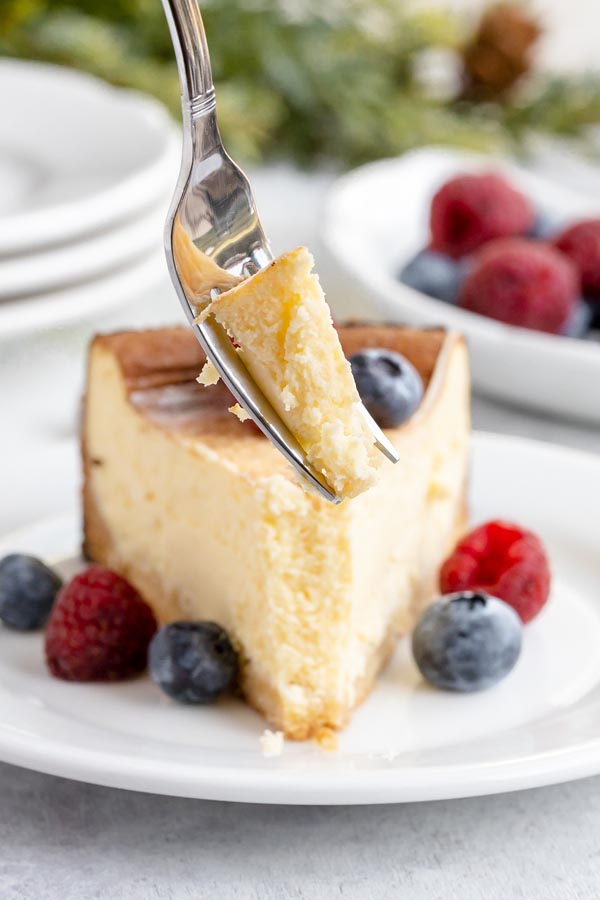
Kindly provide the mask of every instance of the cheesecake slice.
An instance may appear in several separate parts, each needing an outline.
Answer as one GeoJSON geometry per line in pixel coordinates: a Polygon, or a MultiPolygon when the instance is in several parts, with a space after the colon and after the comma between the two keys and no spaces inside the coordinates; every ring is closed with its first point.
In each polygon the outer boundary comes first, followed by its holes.
{"type": "MultiPolygon", "coordinates": [[[[223,292],[204,309],[198,320],[213,316],[224,327],[237,345],[240,356],[267,398],[305,451],[307,459],[324,477],[337,494],[343,497],[353,497],[370,487],[375,482],[382,457],[377,450],[348,362],[345,356],[317,275],[312,272],[314,259],[306,248],[301,247],[282,255],[250,278],[223,292]]],[[[202,384],[214,383],[214,371],[209,365],[201,377],[202,384]]]]}
{"type": "Polygon", "coordinates": [[[221,383],[205,390],[194,379],[205,361],[193,333],[186,328],[98,336],[91,344],[82,436],[84,475],[84,546],[87,557],[117,570],[137,587],[163,622],[181,618],[213,619],[226,627],[240,650],[241,687],[248,701],[289,738],[305,739],[325,728],[343,728],[352,710],[368,692],[399,637],[411,628],[422,606],[434,596],[439,566],[464,525],[469,437],[469,381],[466,349],[461,338],[440,330],[420,331],[397,327],[358,325],[339,329],[346,356],[366,347],[382,347],[402,352],[419,370],[426,389],[419,409],[406,424],[386,432],[399,451],[400,463],[381,467],[379,481],[369,490],[336,506],[303,490],[280,454],[248,422],[242,423],[228,412],[233,399],[221,383]]]}

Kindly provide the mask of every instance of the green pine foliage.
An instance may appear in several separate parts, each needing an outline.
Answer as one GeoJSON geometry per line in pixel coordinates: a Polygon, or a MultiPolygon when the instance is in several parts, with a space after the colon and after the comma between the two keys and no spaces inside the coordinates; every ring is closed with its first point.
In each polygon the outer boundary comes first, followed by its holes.
{"type": "MultiPolygon", "coordinates": [[[[202,0],[201,5],[210,47],[219,105],[219,121],[227,145],[236,157],[256,161],[271,156],[289,156],[302,163],[322,158],[346,165],[401,152],[424,143],[447,143],[477,149],[506,149],[520,142],[531,129],[577,136],[586,125],[600,122],[600,83],[593,79],[559,79],[527,85],[527,91],[508,104],[468,104],[453,95],[439,99],[418,76],[420,58],[433,46],[454,54],[459,66],[458,51],[465,36],[461,20],[442,9],[425,12],[409,12],[404,0],[202,0]]],[[[159,0],[2,0],[0,7],[0,54],[76,66],[117,84],[149,91],[178,113],[179,90],[170,40],[159,0]]]]}

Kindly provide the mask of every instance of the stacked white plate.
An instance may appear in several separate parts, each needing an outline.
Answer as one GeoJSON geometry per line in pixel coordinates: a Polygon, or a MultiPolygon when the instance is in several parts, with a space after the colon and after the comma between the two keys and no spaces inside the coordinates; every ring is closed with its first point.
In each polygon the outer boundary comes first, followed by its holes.
{"type": "Polygon", "coordinates": [[[96,79],[65,68],[3,58],[0,62],[0,95],[3,101],[0,122],[0,339],[91,317],[144,293],[160,279],[165,270],[162,248],[162,231],[167,205],[177,176],[180,150],[179,136],[171,119],[159,104],[143,95],[111,87],[96,79]]]}

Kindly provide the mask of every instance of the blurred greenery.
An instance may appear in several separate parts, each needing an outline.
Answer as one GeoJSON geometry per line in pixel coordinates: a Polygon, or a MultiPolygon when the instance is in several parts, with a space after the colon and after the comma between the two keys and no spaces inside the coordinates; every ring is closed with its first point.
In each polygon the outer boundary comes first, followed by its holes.
{"type": "MultiPolygon", "coordinates": [[[[251,161],[274,155],[288,155],[301,162],[322,158],[349,164],[401,152],[424,143],[447,143],[479,149],[515,147],[531,129],[575,135],[587,124],[600,121],[600,84],[595,79],[533,78],[511,101],[475,103],[460,98],[460,50],[469,36],[464,21],[442,8],[416,12],[403,0],[203,0],[201,6],[209,42],[219,106],[219,120],[226,144],[235,156],[251,161]],[[426,70],[442,67],[433,86],[426,70]]],[[[179,91],[171,44],[160,0],[0,0],[0,54],[44,60],[79,67],[117,84],[149,91],[178,113],[179,91]]]]}

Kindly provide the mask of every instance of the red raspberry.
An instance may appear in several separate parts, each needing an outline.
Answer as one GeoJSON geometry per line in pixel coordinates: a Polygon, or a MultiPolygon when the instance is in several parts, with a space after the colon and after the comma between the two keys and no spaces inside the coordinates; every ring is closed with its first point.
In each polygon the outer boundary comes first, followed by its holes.
{"type": "Polygon", "coordinates": [[[552,247],[521,238],[508,238],[490,243],[476,255],[472,269],[463,282],[459,297],[459,305],[466,309],[512,325],[558,334],[562,332],[578,298],[577,274],[571,262],[552,247]]]}
{"type": "Polygon", "coordinates": [[[592,299],[600,299],[600,219],[592,219],[579,222],[566,229],[553,242],[555,247],[570,258],[579,273],[583,294],[592,299]]]}
{"type": "Polygon", "coordinates": [[[152,610],[131,585],[111,570],[98,566],[92,566],[77,575],[61,589],[49,618],[45,645],[47,665],[53,676],[71,681],[113,681],[125,679],[145,670],[148,645],[158,626],[152,610]]]}
{"type": "Polygon", "coordinates": [[[485,243],[496,238],[527,233],[533,225],[535,217],[534,210],[526,197],[514,188],[502,177],[493,173],[459,175],[445,183],[433,197],[430,214],[431,249],[444,253],[454,258],[458,258],[473,252],[485,243]]]}
{"type": "Polygon", "coordinates": [[[501,521],[491,521],[475,529],[463,538],[443,565],[440,572],[440,587],[444,594],[466,590],[483,591],[503,600],[514,608],[524,622],[528,622],[536,616],[548,599],[551,577],[547,555],[539,538],[533,533],[514,524],[501,521]]]}

